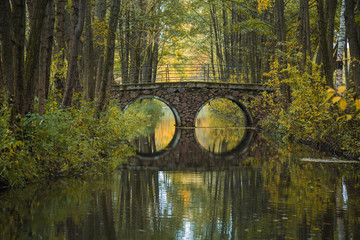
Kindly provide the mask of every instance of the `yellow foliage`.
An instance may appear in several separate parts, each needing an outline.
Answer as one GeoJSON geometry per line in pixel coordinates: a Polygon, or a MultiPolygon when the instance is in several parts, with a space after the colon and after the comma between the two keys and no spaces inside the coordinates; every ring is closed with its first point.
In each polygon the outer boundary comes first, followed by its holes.
{"type": "Polygon", "coordinates": [[[346,86],[340,86],[338,89],[337,94],[340,95],[345,92],[346,88],[346,86]]]}
{"type": "Polygon", "coordinates": [[[346,121],[348,121],[352,119],[352,115],[348,114],[347,114],[345,115],[344,115],[340,117],[339,117],[335,120],[338,121],[344,118],[345,118],[346,121]]]}
{"type": "Polygon", "coordinates": [[[358,99],[355,101],[356,111],[359,111],[360,109],[360,99],[358,99]]]}
{"type": "Polygon", "coordinates": [[[262,11],[264,11],[268,9],[270,6],[271,8],[271,0],[257,0],[258,6],[258,10],[261,15],[262,11]]]}
{"type": "Polygon", "coordinates": [[[334,94],[335,92],[336,91],[332,88],[328,88],[327,91],[329,94],[334,94]]]}
{"type": "Polygon", "coordinates": [[[342,99],[341,98],[340,105],[339,106],[342,111],[345,111],[347,104],[346,100],[342,99]]]}
{"type": "Polygon", "coordinates": [[[340,101],[341,99],[341,97],[337,96],[332,99],[333,104],[334,104],[340,101]]]}

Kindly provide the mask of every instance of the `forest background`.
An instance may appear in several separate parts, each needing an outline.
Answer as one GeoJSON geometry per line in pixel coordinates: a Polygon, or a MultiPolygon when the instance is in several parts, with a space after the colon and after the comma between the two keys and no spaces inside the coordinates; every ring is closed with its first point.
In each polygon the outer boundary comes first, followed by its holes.
{"type": "Polygon", "coordinates": [[[250,104],[266,111],[267,118],[258,123],[266,130],[273,131],[272,135],[285,141],[301,141],[336,151],[350,158],[358,158],[360,154],[359,136],[360,106],[360,23],[359,2],[354,0],[206,0],[47,0],[1,0],[0,5],[0,42],[1,46],[0,71],[1,100],[0,111],[0,184],[8,186],[16,186],[47,177],[71,176],[87,172],[96,173],[115,168],[132,150],[127,143],[129,138],[136,135],[138,123],[146,119],[146,114],[126,117],[109,99],[109,90],[116,77],[124,83],[155,81],[157,66],[173,64],[205,64],[222,68],[242,67],[247,69],[253,83],[264,83],[279,90],[275,94],[265,93],[262,101],[256,101],[250,104]]]}

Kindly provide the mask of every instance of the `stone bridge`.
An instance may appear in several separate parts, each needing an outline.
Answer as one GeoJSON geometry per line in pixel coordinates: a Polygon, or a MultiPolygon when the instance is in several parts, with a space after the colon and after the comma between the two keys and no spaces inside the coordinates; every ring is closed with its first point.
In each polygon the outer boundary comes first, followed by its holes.
{"type": "Polygon", "coordinates": [[[245,114],[247,122],[246,121],[247,126],[251,126],[254,122],[253,114],[245,104],[265,90],[269,90],[265,86],[258,84],[235,84],[225,83],[203,82],[164,82],[162,83],[152,83],[132,84],[114,85],[112,89],[112,97],[119,100],[120,107],[125,110],[129,105],[137,100],[147,98],[155,98],[167,104],[174,114],[177,127],[195,127],[195,120],[198,113],[204,105],[217,98],[225,98],[231,100],[240,107],[245,114]]]}

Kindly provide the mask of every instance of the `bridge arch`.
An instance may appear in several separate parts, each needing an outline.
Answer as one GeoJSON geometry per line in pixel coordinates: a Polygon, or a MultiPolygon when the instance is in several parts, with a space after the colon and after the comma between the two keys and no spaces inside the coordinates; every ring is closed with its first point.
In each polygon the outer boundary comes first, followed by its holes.
{"type": "Polygon", "coordinates": [[[202,106],[213,99],[223,97],[229,99],[237,104],[242,110],[244,112],[247,119],[247,126],[251,126],[253,123],[253,117],[249,109],[245,103],[257,96],[263,91],[268,89],[262,85],[252,84],[237,84],[225,83],[203,82],[166,82],[162,83],[153,83],[131,84],[115,85],[112,89],[112,97],[118,99],[120,107],[124,109],[131,103],[139,99],[146,98],[155,98],[160,100],[170,107],[173,112],[176,119],[176,127],[195,127],[195,119],[202,106]]]}
{"type": "Polygon", "coordinates": [[[161,97],[154,95],[141,95],[137,97],[126,103],[127,104],[123,107],[123,111],[124,113],[129,106],[137,101],[145,99],[155,99],[160,101],[167,105],[169,107],[173,114],[175,119],[176,126],[179,126],[181,122],[180,116],[178,112],[174,106],[169,102],[165,99],[161,97]]]}
{"type": "Polygon", "coordinates": [[[253,115],[246,104],[238,99],[230,95],[220,95],[210,98],[201,105],[199,109],[198,109],[194,119],[194,121],[196,120],[202,108],[212,101],[218,99],[227,99],[231,101],[237,106],[240,108],[240,109],[244,114],[246,122],[246,127],[249,127],[253,125],[254,124],[253,115]]]}

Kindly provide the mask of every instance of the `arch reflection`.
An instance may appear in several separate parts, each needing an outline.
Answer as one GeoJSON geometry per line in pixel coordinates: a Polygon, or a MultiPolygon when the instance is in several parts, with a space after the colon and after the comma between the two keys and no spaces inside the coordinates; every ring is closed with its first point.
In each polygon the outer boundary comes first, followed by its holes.
{"type": "Polygon", "coordinates": [[[202,148],[214,154],[225,154],[230,153],[237,149],[243,140],[246,134],[248,134],[246,129],[247,123],[246,115],[240,107],[236,103],[229,99],[223,98],[217,98],[206,103],[202,108],[197,115],[195,123],[196,128],[195,129],[196,140],[202,148]]]}
{"type": "Polygon", "coordinates": [[[137,130],[138,130],[138,137],[132,140],[132,144],[136,149],[137,155],[148,157],[154,157],[158,155],[175,145],[179,138],[175,128],[176,120],[173,112],[167,104],[158,99],[152,98],[143,98],[137,100],[126,108],[126,114],[132,115],[144,119],[144,120],[137,130]]]}
{"type": "Polygon", "coordinates": [[[198,144],[195,135],[195,129],[177,129],[178,135],[179,136],[177,142],[167,149],[159,152],[152,156],[148,155],[138,154],[134,157],[130,158],[128,164],[136,166],[141,166],[152,167],[164,170],[201,170],[217,168],[218,169],[228,169],[234,166],[239,166],[239,162],[240,162],[247,158],[247,153],[250,149],[256,134],[253,130],[246,130],[242,141],[231,151],[220,154],[215,154],[206,150],[198,144]]]}
{"type": "Polygon", "coordinates": [[[205,105],[201,111],[197,114],[196,123],[196,128],[179,128],[175,127],[176,121],[171,109],[159,100],[149,99],[144,99],[129,107],[127,111],[131,110],[134,113],[138,114],[142,112],[150,117],[150,121],[142,130],[140,136],[131,142],[135,146],[137,154],[136,158],[143,160],[157,160],[162,159],[163,162],[170,162],[175,166],[180,162],[199,163],[198,165],[206,164],[209,161],[224,159],[235,159],[246,152],[253,136],[253,132],[246,128],[247,120],[245,115],[239,107],[230,100],[221,98],[212,101],[205,105]]]}

